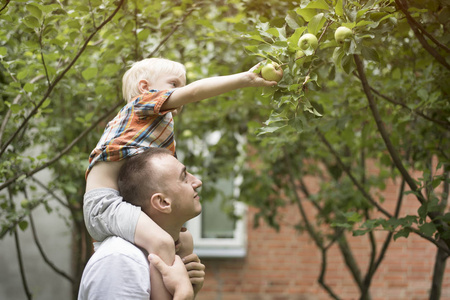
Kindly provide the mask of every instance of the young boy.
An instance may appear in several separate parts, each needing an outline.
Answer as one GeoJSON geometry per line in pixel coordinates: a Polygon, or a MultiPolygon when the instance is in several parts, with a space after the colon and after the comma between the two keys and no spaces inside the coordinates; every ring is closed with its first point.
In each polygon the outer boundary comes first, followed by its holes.
{"type": "MultiPolygon", "coordinates": [[[[171,265],[175,257],[175,246],[172,238],[137,207],[123,201],[119,194],[117,185],[118,173],[126,158],[138,154],[148,147],[164,147],[175,153],[175,143],[173,135],[173,121],[172,114],[186,104],[203,100],[237,89],[247,87],[272,86],[278,84],[274,81],[267,81],[254,72],[258,65],[248,71],[231,75],[207,78],[186,85],[185,69],[182,64],[161,58],[149,58],[136,63],[123,76],[123,95],[127,103],[113,120],[109,122],[99,142],[90,155],[89,166],[86,172],[86,193],[84,197],[84,216],[87,228],[93,238],[100,241],[111,235],[119,236],[145,249],[149,253],[157,254],[165,263],[171,265]]],[[[156,269],[151,267],[151,299],[171,298],[163,286],[162,278],[156,269]]],[[[177,254],[182,257],[193,252],[192,236],[186,233],[180,235],[180,240],[176,242],[177,254]]]]}

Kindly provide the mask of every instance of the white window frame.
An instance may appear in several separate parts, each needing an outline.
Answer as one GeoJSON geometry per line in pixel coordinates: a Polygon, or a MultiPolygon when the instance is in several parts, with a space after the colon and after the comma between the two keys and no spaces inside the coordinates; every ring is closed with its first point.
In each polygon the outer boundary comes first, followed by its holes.
{"type": "Polygon", "coordinates": [[[188,221],[186,225],[193,237],[194,243],[194,252],[200,257],[228,257],[241,258],[246,256],[247,252],[247,206],[237,201],[234,206],[235,208],[235,214],[238,218],[235,224],[235,229],[233,234],[233,238],[202,238],[201,234],[202,232],[202,214],[188,221]]]}

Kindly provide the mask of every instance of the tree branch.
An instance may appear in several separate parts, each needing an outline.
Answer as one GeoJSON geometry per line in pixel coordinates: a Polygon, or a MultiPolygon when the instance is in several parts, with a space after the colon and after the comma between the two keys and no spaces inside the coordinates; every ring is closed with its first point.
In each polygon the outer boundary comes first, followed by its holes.
{"type": "MultiPolygon", "coordinates": [[[[0,128],[0,148],[2,144],[2,139],[5,129],[6,131],[6,126],[10,118],[12,113],[11,109],[10,107],[4,118],[2,122],[2,124],[0,128]]],[[[30,84],[31,82],[32,84],[41,79],[45,77],[44,75],[38,75],[30,80],[30,84]]],[[[17,104],[21,99],[23,94],[18,94],[14,99],[12,103],[13,104],[17,104]]],[[[14,80],[16,79],[14,78],[13,78],[14,80]]]]}
{"type": "Polygon", "coordinates": [[[332,290],[330,286],[325,283],[325,276],[327,264],[327,249],[329,248],[322,248],[321,250],[321,254],[322,258],[320,274],[318,280],[319,284],[323,287],[332,298],[336,300],[340,300],[340,299],[336,293],[332,290]]]}
{"type": "Polygon", "coordinates": [[[38,249],[41,255],[44,260],[49,266],[50,268],[58,274],[65,278],[72,283],[74,283],[74,280],[67,274],[63,271],[58,268],[53,262],[51,262],[45,253],[40,243],[37,235],[35,226],[31,211],[30,210],[29,216],[30,222],[33,238],[38,249]]]}
{"type": "MultiPolygon", "coordinates": [[[[22,281],[22,283],[27,299],[32,299],[32,294],[29,289],[24,268],[20,243],[18,236],[17,228],[15,226],[13,232],[17,252],[17,256],[18,260],[20,273],[22,281]]],[[[12,194],[11,189],[8,189],[9,199],[10,209],[14,211],[15,211],[14,207],[13,198],[12,194]]]]}
{"type": "Polygon", "coordinates": [[[363,289],[363,281],[361,276],[361,272],[356,261],[349,245],[345,237],[345,235],[342,235],[338,240],[338,244],[342,254],[345,262],[351,273],[361,292],[363,289]]]}
{"type": "Polygon", "coordinates": [[[400,0],[395,0],[396,3],[400,9],[405,15],[409,24],[415,35],[425,50],[429,52],[438,62],[446,68],[450,70],[450,65],[446,62],[445,58],[440,55],[435,49],[428,44],[423,35],[422,32],[427,32],[425,31],[421,32],[416,24],[418,23],[415,21],[408,12],[407,4],[400,0]]]}
{"type": "Polygon", "coordinates": [[[366,78],[363,64],[358,55],[354,55],[354,59],[362,86],[368,100],[369,106],[371,110],[379,132],[395,165],[405,179],[412,191],[415,192],[418,199],[422,205],[425,201],[425,198],[421,193],[413,179],[409,174],[402,162],[399,156],[390,139],[380,115],[371,91],[370,86],[366,78]]]}
{"type": "MultiPolygon", "coordinates": [[[[65,75],[72,67],[83,53],[87,47],[90,41],[97,33],[103,27],[109,22],[110,22],[119,10],[125,0],[120,0],[119,4],[110,16],[96,28],[86,40],[76,55],[66,68],[57,76],[53,82],[48,88],[45,94],[35,107],[25,119],[19,127],[12,135],[7,142],[3,146],[0,151],[0,158],[6,149],[16,137],[18,133],[22,130],[29,121],[38,111],[44,102],[49,96],[54,88],[65,75]]],[[[2,186],[0,190],[4,187],[2,186]]]]}
{"type": "Polygon", "coordinates": [[[87,128],[68,145],[57,155],[52,159],[48,161],[44,164],[32,170],[27,172],[23,172],[18,174],[12,178],[6,181],[0,186],[0,191],[14,182],[20,177],[24,175],[27,177],[29,177],[51,165],[61,158],[66,153],[71,150],[74,145],[83,138],[105,118],[114,111],[120,106],[123,105],[122,99],[118,102],[104,114],[94,123],[91,126],[87,128]]]}
{"type": "Polygon", "coordinates": [[[386,216],[391,219],[392,215],[391,214],[378,204],[364,188],[356,179],[353,175],[350,170],[342,161],[340,157],[337,153],[333,148],[321,131],[317,128],[316,127],[316,131],[322,141],[327,147],[332,154],[336,159],[340,167],[347,175],[362,194],[365,198],[381,212],[386,216]]]}
{"type": "Polygon", "coordinates": [[[312,238],[316,245],[321,251],[322,259],[321,266],[321,270],[318,279],[319,284],[323,287],[326,292],[334,299],[338,300],[340,299],[337,295],[325,281],[325,276],[327,264],[327,251],[336,240],[341,233],[335,235],[335,239],[325,248],[320,238],[319,234],[318,234],[310,223],[302,203],[297,191],[297,187],[294,181],[294,175],[291,167],[292,165],[289,157],[286,151],[284,151],[284,157],[287,168],[289,172],[288,176],[290,185],[295,197],[295,201],[298,207],[307,231],[310,237],[312,238]]]}
{"type": "MultiPolygon", "coordinates": [[[[368,100],[371,111],[377,126],[378,130],[395,165],[406,182],[420,203],[424,204],[426,200],[422,194],[421,190],[417,186],[413,178],[408,173],[390,139],[380,115],[373,96],[371,92],[369,84],[365,74],[363,63],[358,55],[354,54],[354,59],[362,86],[368,100]]],[[[427,214],[431,220],[441,226],[443,231],[449,231],[448,226],[446,223],[436,219],[441,214],[438,212],[428,212],[427,214]]],[[[450,249],[450,239],[444,239],[446,244],[450,249]]],[[[438,242],[434,241],[435,245],[438,242]]]]}
{"type": "MultiPolygon", "coordinates": [[[[390,230],[383,244],[378,257],[373,264],[369,269],[364,279],[364,289],[360,299],[364,299],[364,298],[368,292],[373,276],[380,265],[385,256],[385,254],[392,240],[393,232],[390,230]]],[[[398,218],[402,202],[404,195],[405,181],[402,177],[402,180],[397,200],[396,208],[394,214],[394,218],[398,218]]]]}
{"type": "Polygon", "coordinates": [[[408,11],[407,4],[406,2],[405,5],[402,5],[401,1],[396,0],[397,4],[402,11],[405,15],[408,21],[411,22],[410,25],[412,28],[412,25],[419,29],[421,33],[427,37],[437,45],[437,46],[450,53],[450,48],[438,41],[433,35],[426,31],[424,27],[412,17],[408,11]]]}
{"type": "Polygon", "coordinates": [[[195,3],[185,12],[181,19],[164,38],[149,55],[149,57],[151,57],[155,55],[159,50],[167,41],[178,29],[183,23],[190,14],[200,6],[204,4],[205,3],[199,2],[201,3],[195,3]]]}
{"type": "Polygon", "coordinates": [[[5,8],[6,10],[6,8],[10,2],[10,0],[6,0],[5,4],[0,8],[0,14],[5,8]]]}
{"type": "MultiPolygon", "coordinates": [[[[377,90],[371,86],[370,85],[370,90],[380,97],[395,105],[401,106],[401,107],[413,112],[414,113],[421,117],[438,125],[447,130],[450,130],[450,122],[440,121],[442,120],[437,120],[426,115],[418,109],[413,109],[409,108],[406,104],[400,101],[397,101],[381,93],[377,90]]],[[[357,73],[353,74],[359,79],[361,80],[357,73]]]]}
{"type": "Polygon", "coordinates": [[[64,202],[65,201],[58,196],[49,188],[43,184],[43,183],[33,176],[30,176],[30,180],[31,179],[38,184],[41,188],[45,189],[47,193],[51,195],[54,199],[64,207],[70,210],[70,206],[64,202]]]}

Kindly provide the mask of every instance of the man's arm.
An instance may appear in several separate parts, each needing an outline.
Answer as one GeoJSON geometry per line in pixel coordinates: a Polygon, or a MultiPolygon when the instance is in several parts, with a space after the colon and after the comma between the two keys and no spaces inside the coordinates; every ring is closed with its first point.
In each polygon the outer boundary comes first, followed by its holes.
{"type": "Polygon", "coordinates": [[[177,108],[186,104],[199,101],[220,95],[227,92],[238,89],[248,87],[254,87],[273,86],[278,83],[275,81],[267,81],[252,71],[258,67],[258,64],[248,71],[231,75],[206,78],[194,82],[186,86],[174,90],[171,96],[163,103],[161,110],[167,110],[177,108]]]}

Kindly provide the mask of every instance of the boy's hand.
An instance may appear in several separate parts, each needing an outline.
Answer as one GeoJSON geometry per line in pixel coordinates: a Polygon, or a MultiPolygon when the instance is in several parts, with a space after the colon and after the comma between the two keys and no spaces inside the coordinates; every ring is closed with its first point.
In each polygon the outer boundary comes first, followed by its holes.
{"type": "Polygon", "coordinates": [[[189,277],[191,283],[193,287],[194,293],[196,296],[202,287],[204,283],[205,271],[205,265],[202,264],[198,256],[194,253],[192,253],[182,259],[185,264],[189,277]]]}
{"type": "Polygon", "coordinates": [[[261,63],[261,62],[254,66],[247,72],[246,72],[249,78],[250,84],[250,86],[259,87],[265,87],[263,86],[271,87],[277,85],[277,81],[269,81],[262,78],[260,72],[256,73],[254,72],[260,67],[261,63]]]}

